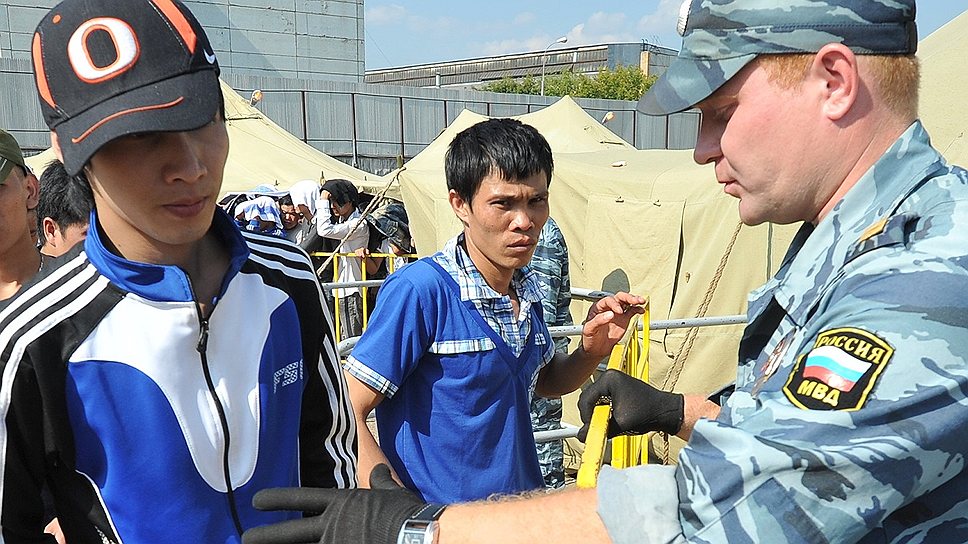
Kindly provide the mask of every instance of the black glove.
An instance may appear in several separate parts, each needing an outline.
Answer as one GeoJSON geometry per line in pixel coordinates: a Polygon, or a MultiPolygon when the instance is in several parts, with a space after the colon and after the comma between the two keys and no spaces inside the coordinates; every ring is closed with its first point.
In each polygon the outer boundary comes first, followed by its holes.
{"type": "Polygon", "coordinates": [[[662,391],[642,381],[617,370],[606,370],[599,378],[581,393],[578,403],[581,418],[584,424],[578,432],[577,438],[584,443],[587,436],[589,424],[593,411],[603,398],[611,398],[611,418],[608,425],[607,436],[611,438],[620,435],[639,435],[655,431],[662,431],[674,435],[681,429],[684,416],[684,395],[662,391]]]}
{"type": "Polygon", "coordinates": [[[380,463],[373,470],[370,477],[370,489],[276,488],[261,490],[253,498],[253,506],[260,510],[297,510],[313,516],[249,529],[243,535],[243,544],[287,544],[317,542],[321,544],[365,543],[380,544],[396,544],[401,529],[405,521],[426,505],[419,497],[394,482],[387,466],[380,463]]]}

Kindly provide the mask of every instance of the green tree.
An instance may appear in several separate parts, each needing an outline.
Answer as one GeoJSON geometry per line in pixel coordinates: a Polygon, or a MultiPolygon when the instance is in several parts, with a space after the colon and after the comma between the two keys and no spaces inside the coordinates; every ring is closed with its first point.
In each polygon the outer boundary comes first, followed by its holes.
{"type": "MultiPolygon", "coordinates": [[[[570,69],[562,72],[545,76],[545,96],[560,96],[569,95],[575,97],[627,100],[636,101],[649,89],[656,79],[656,76],[646,76],[638,66],[620,66],[613,70],[603,68],[593,77],[575,73],[570,69]]],[[[508,77],[485,84],[477,89],[483,91],[513,94],[523,94],[536,95],[540,94],[540,78],[529,74],[519,81],[508,77]]]]}
{"type": "Polygon", "coordinates": [[[488,83],[477,89],[480,90],[499,93],[514,94],[526,94],[521,92],[521,87],[520,82],[517,81],[506,75],[504,78],[494,81],[488,83]]]}

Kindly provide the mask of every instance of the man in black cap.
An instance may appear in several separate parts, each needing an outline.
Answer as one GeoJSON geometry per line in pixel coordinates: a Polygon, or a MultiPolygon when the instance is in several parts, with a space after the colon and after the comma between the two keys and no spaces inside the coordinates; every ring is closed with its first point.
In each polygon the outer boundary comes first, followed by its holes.
{"type": "Polygon", "coordinates": [[[20,146],[11,134],[0,129],[0,301],[10,298],[37,272],[40,266],[40,256],[32,240],[28,227],[28,211],[37,205],[38,191],[38,181],[25,164],[20,146]]]}
{"type": "Polygon", "coordinates": [[[43,512],[40,489],[47,482],[67,542],[238,542],[246,528],[299,516],[268,514],[252,509],[252,495],[261,488],[277,485],[355,486],[355,433],[328,316],[312,267],[303,253],[282,240],[240,231],[216,205],[229,148],[215,55],[205,33],[188,9],[178,0],[67,0],[50,10],[33,35],[33,64],[43,115],[52,132],[53,148],[69,174],[84,173],[94,191],[95,211],[87,239],[30,283],[0,311],[0,350],[3,374],[0,414],[0,522],[5,542],[41,541],[43,512]]]}
{"type": "Polygon", "coordinates": [[[619,471],[603,466],[597,489],[571,491],[522,500],[431,507],[400,490],[389,490],[378,473],[376,490],[268,490],[255,498],[260,507],[295,508],[323,514],[283,527],[255,528],[246,542],[500,543],[857,542],[968,542],[964,520],[968,505],[968,441],[963,440],[968,418],[968,171],[944,163],[917,119],[918,66],[914,0],[817,0],[783,3],[758,0],[686,0],[678,26],[684,40],[679,56],[639,105],[647,113],[670,113],[698,106],[703,116],[694,160],[712,164],[725,192],[739,199],[739,213],[745,224],[803,222],[778,274],[750,298],[749,323],[740,344],[736,389],[720,408],[703,397],[664,393],[622,374],[607,373],[579,400],[586,414],[605,396],[612,400],[611,434],[663,431],[689,439],[675,466],[647,465],[619,471]]]}

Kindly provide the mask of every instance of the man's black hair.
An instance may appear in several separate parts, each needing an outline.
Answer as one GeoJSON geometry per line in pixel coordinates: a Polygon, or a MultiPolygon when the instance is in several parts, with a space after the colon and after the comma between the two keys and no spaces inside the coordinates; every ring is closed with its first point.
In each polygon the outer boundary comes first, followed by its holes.
{"type": "Polygon", "coordinates": [[[71,226],[87,224],[94,204],[94,199],[90,185],[82,170],[77,176],[70,176],[61,162],[55,159],[48,164],[39,179],[39,199],[36,211],[38,226],[38,232],[43,233],[43,219],[48,216],[56,223],[62,232],[71,226]]]}
{"type": "Polygon", "coordinates": [[[460,132],[451,143],[445,157],[445,171],[448,190],[453,190],[469,204],[484,178],[495,173],[508,182],[522,180],[543,172],[550,186],[553,169],[552,151],[547,141],[535,128],[514,119],[498,118],[480,122],[460,132]]]}
{"type": "Polygon", "coordinates": [[[294,204],[291,195],[287,194],[279,197],[277,201],[280,207],[284,205],[287,206],[294,206],[294,204]]]}
{"type": "Polygon", "coordinates": [[[328,181],[322,186],[322,190],[328,191],[332,200],[341,207],[347,203],[352,203],[354,207],[358,207],[360,200],[360,195],[358,189],[350,181],[343,179],[333,179],[328,181]]]}

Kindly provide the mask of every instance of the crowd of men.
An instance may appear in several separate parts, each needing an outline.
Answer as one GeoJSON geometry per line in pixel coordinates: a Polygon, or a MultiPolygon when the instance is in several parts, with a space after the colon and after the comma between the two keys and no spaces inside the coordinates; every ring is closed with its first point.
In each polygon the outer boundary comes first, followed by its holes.
{"type": "MultiPolygon", "coordinates": [[[[463,130],[450,144],[444,160],[449,202],[464,228],[438,251],[389,274],[368,327],[345,363],[337,353],[333,323],[314,265],[302,244],[317,236],[359,256],[334,272],[344,282],[371,265],[367,250],[413,252],[401,207],[392,204],[370,213],[348,180],[296,184],[282,200],[264,197],[217,206],[228,148],[218,62],[204,29],[180,0],[64,0],[45,16],[35,31],[32,53],[39,99],[57,159],[38,181],[9,133],[0,136],[0,542],[18,542],[473,543],[810,542],[968,542],[968,444],[962,437],[968,418],[968,171],[944,162],[918,119],[916,0],[816,0],[772,8],[757,0],[686,0],[680,15],[681,53],[638,104],[642,112],[659,115],[697,108],[703,113],[694,160],[711,164],[744,223],[802,223],[777,274],[751,295],[733,389],[718,395],[673,393],[610,370],[585,389],[578,403],[584,420],[603,401],[613,405],[608,435],[666,432],[687,440],[676,464],[602,470],[596,489],[543,490],[555,486],[555,472],[538,461],[530,414],[534,399],[553,399],[582,387],[642,309],[644,298],[623,292],[592,303],[571,353],[552,339],[548,325],[566,320],[567,251],[548,215],[554,155],[540,132],[514,119],[490,119],[463,130]],[[376,411],[376,435],[366,422],[376,411]]],[[[341,291],[344,334],[358,335],[359,292],[341,291]]]]}
{"type": "MultiPolygon", "coordinates": [[[[315,257],[314,264],[331,263],[318,271],[324,282],[344,283],[383,279],[391,272],[411,262],[414,249],[407,216],[403,203],[387,198],[374,202],[374,196],[360,192],[350,180],[332,179],[321,184],[314,180],[301,180],[285,191],[275,191],[268,187],[256,187],[253,191],[228,195],[221,200],[220,206],[234,217],[239,228],[247,231],[287,239],[315,257]]],[[[370,309],[375,306],[378,289],[367,289],[352,286],[333,288],[332,293],[339,301],[341,338],[360,336],[363,329],[363,295],[367,294],[370,309]]]]}

